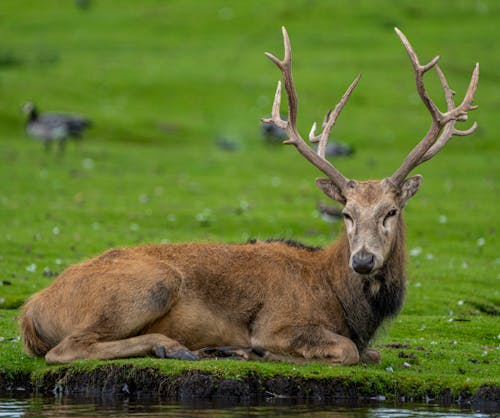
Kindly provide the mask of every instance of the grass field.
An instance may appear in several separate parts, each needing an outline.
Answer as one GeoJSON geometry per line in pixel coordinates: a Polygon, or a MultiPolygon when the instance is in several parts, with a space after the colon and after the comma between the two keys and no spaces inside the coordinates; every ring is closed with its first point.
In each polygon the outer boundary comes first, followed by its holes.
{"type": "MultiPolygon", "coordinates": [[[[500,96],[499,3],[495,1],[376,1],[279,1],[271,2],[179,1],[92,1],[85,11],[71,2],[2,0],[0,12],[0,194],[0,370],[46,370],[41,361],[27,358],[21,351],[14,319],[17,309],[28,296],[47,285],[65,267],[112,247],[148,242],[217,241],[238,242],[253,238],[284,237],[324,246],[333,240],[343,226],[322,221],[315,208],[324,198],[312,181],[319,173],[290,147],[265,145],[259,133],[259,118],[269,114],[279,71],[262,55],[266,50],[282,56],[281,25],[286,25],[293,43],[295,78],[300,99],[299,126],[305,135],[314,120],[320,121],[360,70],[364,75],[335,128],[334,137],[355,147],[354,157],[334,161],[343,174],[360,180],[389,176],[427,129],[430,118],[417,96],[409,60],[392,28],[397,25],[409,37],[423,61],[441,54],[441,66],[460,99],[465,90],[475,61],[482,65],[477,102],[481,108],[470,115],[480,126],[473,136],[453,139],[436,158],[416,170],[425,177],[422,189],[406,208],[409,256],[408,297],[402,313],[386,328],[375,344],[382,345],[383,362],[380,366],[338,369],[333,373],[375,376],[391,372],[395,380],[408,378],[461,388],[474,388],[485,382],[499,383],[500,312],[498,237],[498,143],[500,96]],[[31,99],[43,110],[65,110],[89,116],[95,124],[81,143],[70,143],[63,157],[43,150],[41,144],[25,137],[20,106],[31,99]],[[231,141],[236,149],[227,152],[216,146],[220,138],[231,141]],[[396,343],[404,345],[401,351],[387,345],[396,343]]],[[[435,75],[429,77],[429,89],[439,104],[445,103],[435,75]]]]}

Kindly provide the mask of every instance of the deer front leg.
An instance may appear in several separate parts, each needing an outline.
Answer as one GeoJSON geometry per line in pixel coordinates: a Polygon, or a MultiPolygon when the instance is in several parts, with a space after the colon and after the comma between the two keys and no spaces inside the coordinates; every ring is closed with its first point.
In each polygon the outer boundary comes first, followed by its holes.
{"type": "Polygon", "coordinates": [[[378,350],[373,349],[369,348],[367,348],[361,353],[360,357],[360,361],[364,363],[371,364],[380,364],[381,360],[381,356],[378,350]]]}
{"type": "Polygon", "coordinates": [[[252,347],[263,349],[267,351],[263,356],[265,359],[298,363],[303,363],[307,361],[316,361],[329,364],[353,365],[358,363],[360,359],[360,355],[356,346],[353,341],[348,338],[330,331],[323,327],[314,325],[306,325],[302,326],[288,326],[276,332],[271,332],[261,336],[252,337],[252,347]]]}

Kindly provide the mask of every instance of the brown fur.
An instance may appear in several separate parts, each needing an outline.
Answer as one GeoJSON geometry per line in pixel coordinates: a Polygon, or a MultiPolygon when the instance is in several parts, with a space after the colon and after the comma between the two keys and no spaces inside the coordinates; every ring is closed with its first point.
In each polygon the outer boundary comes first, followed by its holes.
{"type": "Polygon", "coordinates": [[[258,347],[268,352],[266,358],[293,361],[312,359],[333,363],[357,364],[362,354],[364,360],[378,361],[378,354],[366,348],[384,318],[395,315],[400,309],[404,293],[404,224],[399,216],[397,233],[386,263],[372,278],[357,274],[349,266],[350,249],[346,233],[325,249],[315,249],[280,240],[260,241],[244,244],[202,244],[145,245],[133,248],[110,250],[99,256],[68,268],[47,288],[32,296],[24,306],[21,319],[24,346],[28,353],[39,356],[45,355],[47,363],[62,363],[84,358],[104,359],[155,354],[162,347],[169,356],[209,346],[258,347]]]}
{"type": "Polygon", "coordinates": [[[361,182],[347,179],[324,158],[328,136],[336,119],[359,80],[359,75],[352,83],[336,107],[325,118],[322,135],[315,136],[315,124],[310,134],[311,141],[319,141],[317,154],[304,142],[297,129],[297,99],[292,75],[290,38],[283,26],[285,54],[283,61],[266,52],[281,71],[288,100],[288,119],[280,118],[281,83],[278,83],[271,117],[262,120],[285,130],[289,137],[284,143],[293,145],[309,161],[327,175],[327,179],[317,179],[316,184],[327,196],[343,205],[346,230],[334,244],[320,250],[281,240],[243,244],[198,244],[152,245],[111,251],[69,268],[58,277],[52,285],[31,297],[24,306],[21,321],[24,346],[31,355],[44,355],[47,363],[63,363],[78,359],[107,359],[154,354],[158,356],[191,359],[197,358],[191,351],[210,346],[234,346],[239,353],[250,347],[264,358],[301,362],[313,359],[332,364],[354,364],[361,360],[375,362],[380,360],[379,353],[367,347],[382,322],[400,311],[405,291],[404,227],[401,212],[406,203],[418,190],[422,181],[422,176],[407,177],[411,170],[437,153],[453,135],[468,135],[476,129],[476,124],[463,132],[455,128],[455,121],[466,120],[477,87],[479,68],[477,63],[465,98],[457,108],[453,105],[452,93],[442,72],[436,66],[447,101],[447,113],[441,113],[427,95],[423,82],[423,74],[437,64],[437,58],[422,66],[406,37],[395,29],[412,60],[418,92],[432,115],[431,128],[393,175],[385,179],[361,182]]]}
{"type": "MultiPolygon", "coordinates": [[[[314,359],[331,363],[354,364],[361,359],[378,360],[378,355],[366,347],[382,320],[400,310],[404,289],[402,258],[397,252],[403,249],[400,212],[386,223],[387,214],[395,205],[400,209],[399,189],[387,181],[345,182],[345,187],[337,187],[330,176],[328,180],[321,180],[316,184],[329,196],[345,205],[346,233],[335,243],[323,250],[313,250],[293,242],[273,241],[235,245],[203,244],[152,245],[110,251],[67,269],[49,287],[34,295],[25,304],[20,320],[25,350],[32,355],[44,355],[47,363],[63,363],[78,359],[107,359],[154,354],[161,357],[196,358],[191,351],[210,346],[252,347],[264,357],[299,361],[314,359]]],[[[324,167],[326,163],[299,140],[293,127],[296,111],[295,94],[289,96],[289,122],[276,121],[277,126],[286,126],[292,143],[314,163],[324,167]]],[[[273,61],[282,69],[287,91],[293,88],[290,67],[273,57],[273,61]]],[[[334,179],[343,180],[327,162],[334,179]]],[[[272,114],[279,113],[279,93],[272,114]]],[[[287,62],[291,59],[289,51],[285,55],[287,62]]],[[[285,46],[289,48],[285,30],[285,46]]]]}

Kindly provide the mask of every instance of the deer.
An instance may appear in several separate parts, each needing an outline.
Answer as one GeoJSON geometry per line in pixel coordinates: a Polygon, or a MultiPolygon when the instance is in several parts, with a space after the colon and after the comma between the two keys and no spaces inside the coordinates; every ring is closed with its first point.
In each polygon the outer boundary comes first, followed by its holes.
{"type": "Polygon", "coordinates": [[[418,95],[432,117],[429,129],[392,175],[383,179],[362,181],[347,178],[324,156],[330,133],[361,75],[357,76],[334,108],[326,114],[319,135],[314,124],[309,134],[310,141],[318,145],[316,151],[302,138],[297,128],[298,101],[292,73],[291,46],[287,31],[283,26],[284,58],[280,59],[269,53],[264,54],[280,69],[288,102],[288,118],[280,117],[281,81],[277,85],[271,117],[262,119],[284,130],[289,138],[283,142],[294,146],[298,153],[327,176],[314,181],[320,190],[343,207],[344,227],[336,240],[323,248],[309,247],[294,241],[274,240],[251,241],[244,243],[201,243],[143,244],[135,247],[111,249],[98,256],[69,267],[48,287],[31,296],[23,306],[20,318],[22,340],[26,352],[33,356],[44,356],[47,364],[58,364],[87,359],[107,360],[121,358],[152,356],[171,359],[196,360],[211,350],[238,355],[243,359],[300,363],[313,361],[331,365],[354,365],[360,362],[379,363],[382,357],[372,344],[381,325],[397,315],[402,307],[406,290],[405,226],[402,212],[408,200],[416,194],[422,183],[422,175],[408,176],[412,170],[438,153],[452,137],[469,135],[477,129],[477,123],[466,129],[458,129],[455,123],[467,121],[469,112],[478,108],[473,103],[479,77],[479,64],[475,65],[465,96],[460,104],[455,104],[454,93],[438,64],[439,55],[427,63],[421,63],[414,49],[402,32],[395,28],[412,64],[418,95]],[[427,93],[423,76],[433,68],[437,72],[446,100],[446,111],[441,111],[427,93]]]}

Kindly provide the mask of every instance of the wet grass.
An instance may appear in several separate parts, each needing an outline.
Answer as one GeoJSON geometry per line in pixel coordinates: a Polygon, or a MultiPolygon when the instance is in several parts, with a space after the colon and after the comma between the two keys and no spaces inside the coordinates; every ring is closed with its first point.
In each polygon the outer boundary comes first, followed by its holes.
{"type": "MultiPolygon", "coordinates": [[[[228,5],[224,2],[120,2],[94,2],[88,11],[78,10],[72,2],[28,2],[21,8],[16,1],[4,0],[0,9],[0,87],[3,95],[0,104],[0,284],[0,370],[11,373],[35,370],[42,374],[48,369],[40,359],[30,359],[22,353],[13,316],[26,298],[52,281],[65,267],[111,247],[148,242],[215,241],[237,242],[253,238],[285,237],[323,246],[336,237],[342,225],[325,223],[314,208],[323,197],[311,181],[319,174],[290,148],[263,144],[258,128],[258,118],[269,113],[278,73],[262,54],[265,49],[281,55],[280,25],[286,24],[293,41],[297,87],[301,101],[299,127],[304,131],[330,107],[360,70],[365,74],[336,128],[335,137],[355,147],[355,156],[334,162],[348,176],[362,179],[388,176],[428,127],[428,116],[416,95],[407,58],[391,28],[396,25],[404,30],[424,60],[439,53],[450,82],[461,97],[474,62],[481,62],[481,78],[477,101],[482,107],[472,115],[481,127],[473,137],[454,139],[435,159],[417,170],[426,177],[421,191],[407,206],[409,262],[408,296],[403,312],[376,340],[383,354],[382,365],[348,368],[206,361],[198,363],[141,359],[124,361],[139,367],[154,366],[167,373],[193,367],[234,376],[247,371],[308,376],[342,376],[426,388],[440,385],[471,389],[487,382],[499,383],[499,295],[497,148],[500,55],[493,43],[500,6],[494,1],[456,3],[453,9],[431,2],[360,2],[355,9],[346,2],[315,2],[313,6],[303,1],[241,3],[228,5]],[[20,105],[27,100],[35,100],[42,109],[71,111],[88,115],[95,124],[82,143],[70,144],[64,157],[44,152],[39,144],[24,137],[20,105]],[[236,148],[229,152],[216,145],[222,137],[232,142],[236,148]]],[[[441,96],[435,78],[429,84],[433,96],[441,96]]]]}
{"type": "Polygon", "coordinates": [[[151,386],[161,387],[161,382],[167,379],[173,379],[193,371],[210,374],[218,378],[244,380],[252,376],[263,381],[279,376],[289,377],[300,382],[320,381],[335,382],[357,390],[362,396],[383,396],[390,399],[423,400],[447,395],[452,399],[472,396],[479,387],[487,384],[498,385],[499,372],[497,347],[488,345],[491,340],[491,330],[495,328],[497,320],[482,316],[475,317],[466,325],[462,322],[451,322],[446,318],[431,316],[414,317],[402,314],[391,327],[391,332],[377,340],[376,346],[382,353],[381,365],[345,367],[328,367],[315,363],[300,366],[282,363],[245,362],[230,360],[207,360],[195,362],[149,358],[109,361],[78,361],[70,365],[46,367],[42,359],[31,359],[20,352],[20,345],[12,319],[12,311],[1,311],[2,328],[8,337],[1,343],[0,361],[2,372],[12,380],[22,374],[31,373],[30,383],[44,391],[51,391],[55,386],[47,387],[47,382],[57,381],[63,390],[68,380],[81,379],[86,382],[86,391],[90,381],[98,388],[100,383],[92,378],[97,374],[107,376],[107,388],[114,384],[118,384],[141,374],[141,370],[147,371],[151,386]],[[415,335],[408,335],[408,329],[417,329],[415,335]]]}

